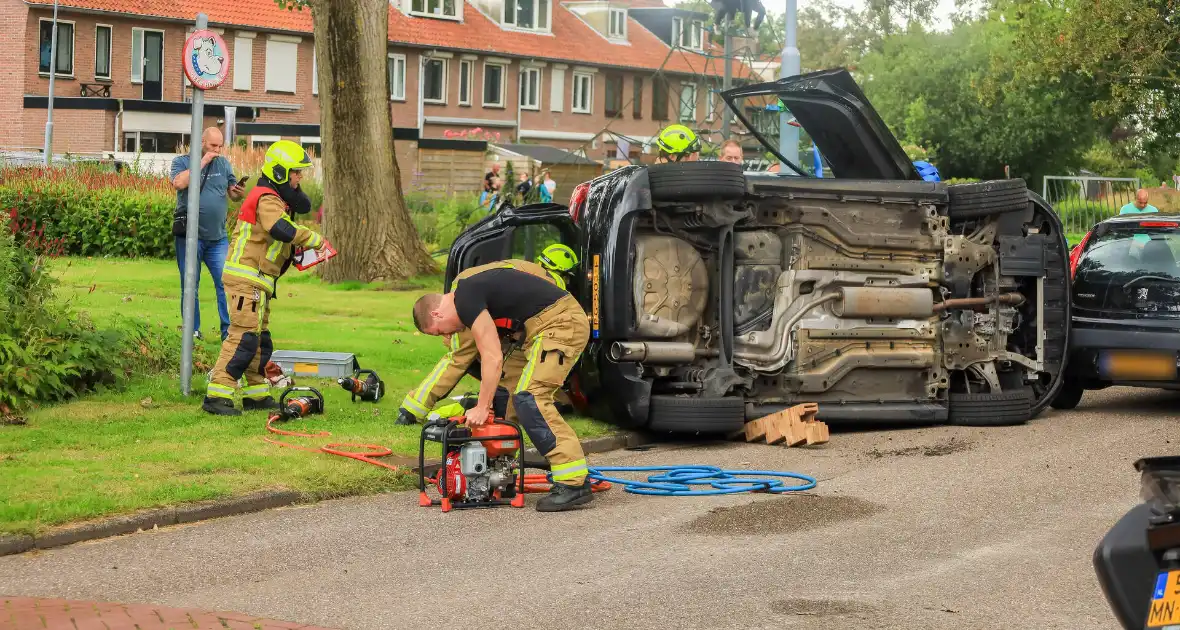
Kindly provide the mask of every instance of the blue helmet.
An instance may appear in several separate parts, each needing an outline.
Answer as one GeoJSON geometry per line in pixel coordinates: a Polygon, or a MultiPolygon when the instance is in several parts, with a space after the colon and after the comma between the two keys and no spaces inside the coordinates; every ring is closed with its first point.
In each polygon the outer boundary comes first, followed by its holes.
{"type": "Polygon", "coordinates": [[[925,161],[916,161],[912,163],[923,180],[931,182],[936,182],[941,181],[939,172],[935,166],[925,161]]]}

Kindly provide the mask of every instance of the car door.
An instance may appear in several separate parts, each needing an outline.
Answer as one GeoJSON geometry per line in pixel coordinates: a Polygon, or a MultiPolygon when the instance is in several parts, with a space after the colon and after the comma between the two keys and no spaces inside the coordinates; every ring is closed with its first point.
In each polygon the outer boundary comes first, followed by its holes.
{"type": "MultiPolygon", "coordinates": [[[[581,239],[567,207],[559,204],[532,204],[516,208],[504,208],[464,231],[453,243],[448,257],[445,281],[445,291],[450,291],[455,277],[463,270],[496,261],[513,258],[535,261],[537,255],[547,246],[554,243],[563,243],[569,246],[583,259],[581,239]]],[[[577,296],[583,274],[575,274],[569,290],[577,296]]]]}

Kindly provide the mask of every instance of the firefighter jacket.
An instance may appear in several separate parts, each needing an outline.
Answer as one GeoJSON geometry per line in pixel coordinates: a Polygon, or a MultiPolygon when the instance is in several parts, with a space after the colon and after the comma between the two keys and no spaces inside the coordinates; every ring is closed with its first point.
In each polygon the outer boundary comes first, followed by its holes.
{"type": "MultiPolygon", "coordinates": [[[[446,396],[464,376],[480,356],[471,329],[465,329],[450,336],[448,351],[420,384],[405,397],[401,406],[420,420],[426,417],[437,401],[446,396]]],[[[474,267],[463,271],[456,277],[455,284],[482,271],[499,268],[511,268],[556,282],[561,277],[549,272],[538,264],[524,260],[510,259],[474,267]]],[[[516,329],[523,330],[524,322],[507,322],[498,320],[496,323],[501,332],[502,342],[506,355],[513,342],[511,338],[516,329]]]]}
{"type": "Polygon", "coordinates": [[[296,225],[287,214],[287,205],[273,189],[256,185],[247,196],[241,207],[230,241],[223,278],[226,283],[244,283],[264,290],[269,298],[274,296],[276,280],[282,273],[296,246],[312,249],[320,248],[324,242],[323,236],[305,227],[296,225]]]}

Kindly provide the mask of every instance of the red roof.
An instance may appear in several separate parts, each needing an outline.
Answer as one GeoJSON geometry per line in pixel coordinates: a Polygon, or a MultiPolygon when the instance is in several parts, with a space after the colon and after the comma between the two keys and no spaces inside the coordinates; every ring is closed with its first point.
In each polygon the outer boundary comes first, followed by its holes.
{"type": "MultiPolygon", "coordinates": [[[[552,36],[504,30],[469,3],[465,3],[462,23],[448,20],[408,16],[391,6],[389,14],[389,41],[413,46],[468,51],[605,66],[654,70],[662,67],[671,73],[721,75],[724,71],[720,49],[714,45],[706,55],[679,49],[674,51],[633,19],[629,20],[627,44],[612,44],[565,7],[559,6],[553,11],[552,36]]],[[[311,10],[282,10],[271,0],[58,0],[61,7],[191,21],[198,12],[205,12],[211,25],[251,27],[263,30],[312,33],[311,10]]],[[[735,60],[733,66],[734,77],[750,77],[751,71],[735,60]]],[[[632,0],[638,5],[664,6],[660,0],[632,0]]],[[[31,5],[52,5],[53,0],[25,0],[31,5]]]]}

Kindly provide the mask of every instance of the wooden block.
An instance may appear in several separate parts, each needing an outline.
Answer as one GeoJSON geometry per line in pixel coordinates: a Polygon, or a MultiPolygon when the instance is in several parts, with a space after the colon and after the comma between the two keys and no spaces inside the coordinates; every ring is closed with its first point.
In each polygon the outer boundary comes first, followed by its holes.
{"type": "Polygon", "coordinates": [[[747,442],[753,442],[758,441],[765,437],[766,433],[766,426],[765,422],[766,418],[760,418],[745,424],[745,438],[747,442]]]}
{"type": "Polygon", "coordinates": [[[829,431],[826,423],[815,421],[805,423],[806,431],[806,445],[826,444],[829,440],[829,431]]]}
{"type": "Polygon", "coordinates": [[[785,433],[787,446],[797,446],[806,443],[806,430],[802,421],[800,420],[799,415],[794,407],[789,410],[789,418],[785,433]]]}
{"type": "Polygon", "coordinates": [[[780,443],[786,439],[786,435],[783,412],[778,412],[761,420],[766,424],[766,443],[772,445],[780,443]]]}

